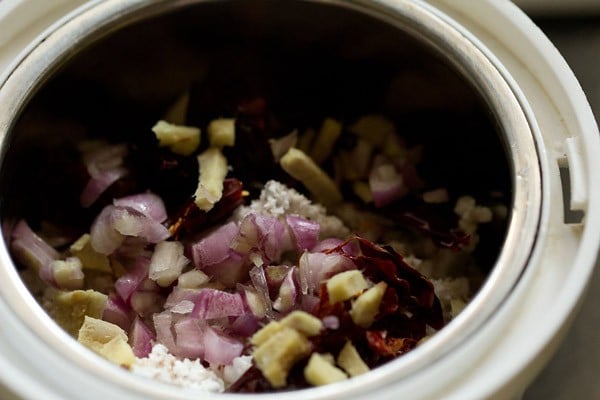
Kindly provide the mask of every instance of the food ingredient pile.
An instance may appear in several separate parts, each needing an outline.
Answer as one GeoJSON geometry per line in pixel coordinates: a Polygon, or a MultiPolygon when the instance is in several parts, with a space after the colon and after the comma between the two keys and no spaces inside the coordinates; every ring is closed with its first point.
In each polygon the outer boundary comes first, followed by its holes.
{"type": "Polygon", "coordinates": [[[148,132],[147,144],[88,141],[79,144],[80,163],[85,170],[79,198],[81,207],[97,213],[87,230],[36,221],[34,231],[26,219],[16,220],[11,232],[11,251],[21,270],[23,280],[54,320],[82,344],[112,362],[141,375],[182,386],[214,391],[259,392],[323,385],[352,378],[408,352],[444,326],[461,311],[484,280],[471,255],[479,240],[478,226],[506,216],[505,207],[482,207],[470,196],[451,196],[446,188],[430,188],[419,176],[420,148],[406,144],[391,121],[380,115],[366,115],[346,124],[333,118],[324,118],[320,125],[282,133],[271,120],[265,99],[255,98],[241,103],[232,118],[215,118],[204,127],[190,127],[174,108],[148,132]]]}

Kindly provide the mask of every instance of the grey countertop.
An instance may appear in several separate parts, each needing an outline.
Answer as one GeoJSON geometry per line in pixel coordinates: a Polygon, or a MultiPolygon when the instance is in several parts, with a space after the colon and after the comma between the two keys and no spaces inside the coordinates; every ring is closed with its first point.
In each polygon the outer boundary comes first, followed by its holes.
{"type": "MultiPolygon", "coordinates": [[[[523,397],[524,400],[591,400],[600,399],[600,307],[600,266],[597,262],[597,267],[579,313],[570,332],[554,357],[529,388],[523,397]]],[[[600,116],[600,15],[597,19],[561,20],[538,20],[537,23],[554,43],[570,65],[580,82],[596,116],[600,116]]]]}

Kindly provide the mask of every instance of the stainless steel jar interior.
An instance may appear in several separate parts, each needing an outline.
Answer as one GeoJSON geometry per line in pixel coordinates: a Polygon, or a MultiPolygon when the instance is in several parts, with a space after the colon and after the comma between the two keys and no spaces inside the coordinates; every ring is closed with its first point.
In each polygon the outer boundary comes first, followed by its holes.
{"type": "MultiPolygon", "coordinates": [[[[148,130],[168,104],[189,88],[195,93],[198,113],[188,115],[190,125],[235,106],[232,99],[260,94],[271,100],[275,113],[288,120],[303,123],[331,115],[350,118],[369,112],[387,113],[397,121],[400,133],[422,144],[434,162],[423,167],[426,180],[434,186],[449,186],[462,193],[504,192],[512,209],[509,225],[491,233],[486,248],[480,254],[480,264],[489,266],[488,280],[462,316],[417,350],[373,372],[363,389],[413,374],[471,336],[494,313],[518,281],[534,243],[541,201],[540,173],[532,133],[518,99],[502,72],[478,47],[428,7],[413,1],[168,1],[142,2],[126,0],[101,2],[59,28],[29,54],[0,88],[0,129],[2,160],[0,192],[2,199],[1,215],[4,221],[27,213],[34,220],[74,206],[64,199],[78,199],[78,192],[55,194],[57,182],[74,171],[61,162],[66,147],[85,136],[131,141],[148,130]],[[31,165],[51,161],[43,177],[30,175],[31,165]]],[[[49,344],[59,340],[43,327],[47,322],[18,277],[13,264],[0,265],[0,278],[9,284],[0,289],[1,298],[22,314],[24,322],[49,344]]],[[[78,346],[68,346],[68,357],[77,362],[78,346]]],[[[117,379],[111,371],[104,376],[117,379]]],[[[82,368],[94,368],[82,362],[82,368]]],[[[357,390],[352,383],[347,390],[357,390]]]]}

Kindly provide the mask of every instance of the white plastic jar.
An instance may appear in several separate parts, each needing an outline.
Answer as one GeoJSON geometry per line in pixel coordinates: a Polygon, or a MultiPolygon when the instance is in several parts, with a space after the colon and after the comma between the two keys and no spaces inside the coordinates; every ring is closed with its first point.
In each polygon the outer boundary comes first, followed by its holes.
{"type": "MultiPolygon", "coordinates": [[[[506,123],[514,128],[510,142],[517,157],[515,180],[526,179],[524,191],[519,191],[513,206],[513,218],[520,218],[521,210],[528,215],[522,220],[524,230],[534,229],[523,240],[506,246],[516,258],[515,270],[505,266],[505,274],[494,275],[487,291],[494,304],[493,311],[481,321],[477,315],[488,298],[482,295],[463,319],[477,321],[477,331],[461,333],[458,328],[430,346],[459,343],[438,357],[426,349],[404,364],[415,364],[413,369],[388,366],[343,390],[334,385],[313,391],[310,396],[330,399],[351,395],[364,398],[459,399],[510,398],[517,397],[551,356],[569,327],[596,260],[600,238],[600,215],[593,205],[599,202],[600,189],[592,174],[600,169],[600,145],[596,123],[576,79],[554,47],[522,12],[508,1],[435,0],[427,1],[351,1],[359,9],[382,13],[391,20],[408,15],[424,15],[454,33],[456,62],[483,61],[490,64],[462,65],[468,71],[481,70],[481,85],[490,84],[489,89],[504,90],[519,107],[503,109],[505,97],[490,100],[506,123]],[[565,218],[563,208],[585,214],[583,218],[565,218]],[[532,144],[536,159],[529,165],[530,154],[522,148],[532,144]],[[567,166],[570,185],[566,188],[560,174],[567,166]],[[526,123],[528,131],[518,131],[519,123],[526,123]],[[504,293],[500,298],[494,297],[495,288],[504,293]],[[569,203],[563,201],[563,191],[568,193],[569,203]],[[488,74],[494,75],[500,81],[491,81],[488,74]],[[538,169],[539,177],[529,169],[538,169]],[[511,278],[504,284],[501,278],[511,278]]],[[[115,398],[192,398],[193,393],[137,378],[99,360],[91,353],[82,351],[57,327],[50,324],[39,329],[39,322],[46,318],[10,272],[12,265],[5,248],[0,259],[7,280],[0,293],[0,316],[3,327],[0,331],[0,381],[22,399],[80,398],[83,389],[88,399],[115,398]],[[23,301],[15,306],[15,297],[23,301]]],[[[39,82],[18,80],[30,72],[49,73],[44,66],[27,60],[38,54],[50,51],[50,45],[65,49],[94,29],[92,23],[104,23],[107,15],[118,19],[121,14],[111,12],[111,7],[126,12],[154,2],[130,1],[119,5],[117,1],[64,1],[46,2],[3,0],[0,4],[0,102],[7,101],[7,93],[20,93],[26,99],[39,82]]],[[[11,128],[12,118],[0,117],[0,130],[4,136],[11,128]]],[[[17,115],[23,103],[2,105],[5,113],[17,115]]],[[[287,399],[302,398],[303,393],[277,394],[287,399]]],[[[516,236],[520,227],[512,226],[516,236]]],[[[232,398],[236,395],[213,395],[232,398]]]]}

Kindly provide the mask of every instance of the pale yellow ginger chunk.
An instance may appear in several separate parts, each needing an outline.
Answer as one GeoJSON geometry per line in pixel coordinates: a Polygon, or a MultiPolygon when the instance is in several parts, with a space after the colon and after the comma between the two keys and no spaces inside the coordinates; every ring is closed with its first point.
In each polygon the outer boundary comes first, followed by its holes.
{"type": "Polygon", "coordinates": [[[304,185],[319,202],[326,206],[331,206],[339,203],[343,200],[341,193],[334,182],[310,157],[300,150],[295,148],[290,148],[280,160],[280,165],[289,175],[298,180],[304,185]]]}
{"type": "Polygon", "coordinates": [[[285,328],[280,322],[276,321],[271,321],[252,336],[250,340],[250,343],[256,346],[260,346],[265,343],[268,339],[279,332],[285,328]]]}
{"type": "Polygon", "coordinates": [[[330,155],[334,145],[342,132],[342,124],[338,121],[332,118],[326,118],[323,122],[322,126],[311,150],[310,155],[314,162],[321,165],[330,155]]]}
{"type": "Polygon", "coordinates": [[[76,336],[86,316],[100,319],[107,300],[107,295],[91,290],[75,290],[70,292],[60,291],[54,292],[50,302],[51,306],[48,310],[49,313],[60,326],[73,336],[76,336]]]}
{"type": "Polygon", "coordinates": [[[356,123],[349,127],[349,130],[361,138],[367,140],[377,147],[381,147],[389,136],[395,133],[395,128],[394,123],[388,119],[380,115],[367,115],[360,118],[356,123]]]}
{"type": "Polygon", "coordinates": [[[348,379],[348,376],[340,369],[333,365],[330,358],[326,356],[317,353],[313,353],[310,358],[307,365],[304,370],[304,376],[308,383],[315,386],[319,386],[341,381],[348,379]]]}
{"type": "Polygon", "coordinates": [[[320,353],[319,355],[327,362],[332,365],[336,364],[335,363],[335,357],[330,353],[320,353]]]}
{"type": "Polygon", "coordinates": [[[368,285],[362,273],[358,270],[349,270],[337,274],[332,277],[326,282],[326,286],[329,298],[329,302],[333,304],[347,300],[357,295],[364,290],[368,288],[368,285]]]}
{"type": "Polygon", "coordinates": [[[243,292],[243,296],[245,297],[245,302],[252,314],[261,319],[266,315],[267,311],[267,305],[265,300],[265,296],[253,287],[249,286],[239,285],[243,292]]]}
{"type": "Polygon", "coordinates": [[[88,348],[115,364],[130,367],[135,361],[135,356],[132,349],[128,343],[128,338],[125,332],[117,325],[98,319],[86,316],[78,334],[78,341],[88,348]]]}
{"type": "Polygon", "coordinates": [[[160,119],[153,127],[152,130],[159,141],[159,146],[164,147],[169,147],[174,153],[186,156],[190,155],[196,151],[200,143],[200,138],[201,132],[199,128],[172,124],[160,119]]]}
{"type": "Polygon", "coordinates": [[[318,335],[323,328],[322,321],[314,316],[306,312],[302,311],[293,311],[285,317],[278,322],[283,325],[294,329],[309,337],[312,336],[318,335]]]}
{"type": "Polygon", "coordinates": [[[347,374],[352,377],[360,375],[365,373],[369,371],[369,368],[362,359],[356,349],[349,340],[346,343],[340,352],[337,359],[337,364],[346,371],[347,374]]]}
{"type": "Polygon", "coordinates": [[[131,367],[135,363],[136,359],[132,348],[126,339],[119,337],[111,340],[102,347],[102,349],[97,353],[109,361],[120,366],[131,367]]]}
{"type": "Polygon", "coordinates": [[[198,156],[199,172],[199,179],[198,186],[195,193],[195,203],[199,209],[208,212],[213,208],[215,203],[221,199],[223,188],[223,182],[227,174],[228,168],[227,161],[219,149],[215,147],[210,147],[198,156]]]}
{"type": "Polygon", "coordinates": [[[82,270],[82,262],[76,257],[69,257],[64,260],[56,260],[52,261],[51,266],[53,273],[54,280],[59,288],[70,290],[82,289],[84,285],[84,274],[82,270]]]}
{"type": "Polygon", "coordinates": [[[295,363],[310,354],[312,347],[307,338],[299,332],[294,329],[281,325],[279,329],[258,347],[254,351],[253,356],[255,364],[269,382],[274,388],[281,388],[285,386],[288,374],[295,363]]]}
{"type": "Polygon", "coordinates": [[[71,245],[69,249],[70,253],[81,261],[83,269],[91,269],[109,273],[112,272],[109,259],[106,255],[96,252],[93,248],[90,240],[91,236],[86,233],[71,245]]]}
{"type": "Polygon", "coordinates": [[[207,130],[209,138],[209,142],[211,146],[221,148],[225,146],[234,146],[235,142],[235,119],[230,119],[223,118],[212,120],[209,124],[207,130]]]}
{"type": "Polygon", "coordinates": [[[256,347],[253,353],[254,361],[257,367],[274,388],[285,387],[288,373],[295,363],[310,354],[312,347],[307,337],[318,334],[323,327],[319,319],[305,312],[299,311],[294,311],[279,321],[272,321],[253,335],[250,341],[256,347]]]}
{"type": "Polygon", "coordinates": [[[384,282],[380,282],[360,295],[352,304],[350,312],[351,317],[354,323],[359,326],[365,328],[370,327],[379,311],[380,305],[387,288],[387,284],[384,282]]]}

